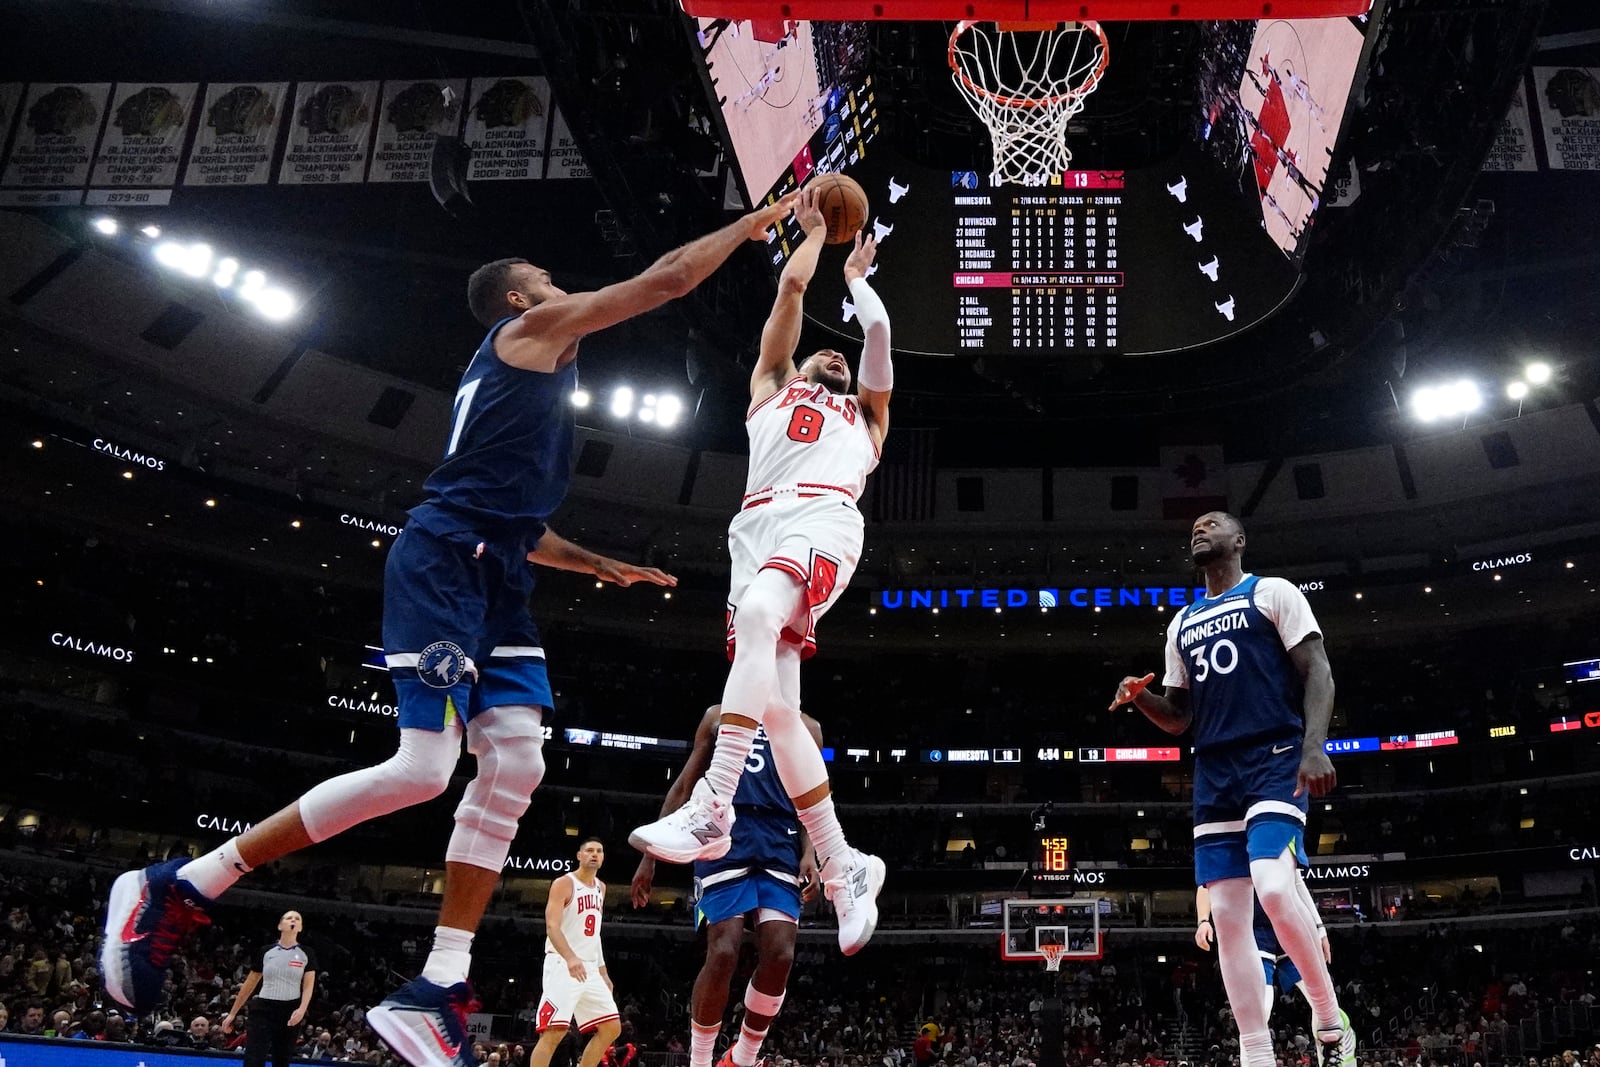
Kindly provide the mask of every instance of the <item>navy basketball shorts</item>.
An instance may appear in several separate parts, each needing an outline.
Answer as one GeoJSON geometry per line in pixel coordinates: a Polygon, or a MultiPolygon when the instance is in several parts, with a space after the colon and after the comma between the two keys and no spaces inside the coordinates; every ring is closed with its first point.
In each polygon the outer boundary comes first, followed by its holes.
{"type": "Polygon", "coordinates": [[[439,536],[410,522],[392,545],[385,565],[383,635],[385,659],[398,695],[398,726],[439,731],[498,705],[531,705],[549,709],[553,704],[538,630],[527,608],[534,580],[526,560],[526,542],[487,542],[470,533],[439,536]]]}
{"type": "Polygon", "coordinates": [[[1310,794],[1294,797],[1301,754],[1300,741],[1279,739],[1195,754],[1193,809],[1196,884],[1203,885],[1228,878],[1249,877],[1251,860],[1276,858],[1287,849],[1298,864],[1305,864],[1304,830],[1310,794]]]}

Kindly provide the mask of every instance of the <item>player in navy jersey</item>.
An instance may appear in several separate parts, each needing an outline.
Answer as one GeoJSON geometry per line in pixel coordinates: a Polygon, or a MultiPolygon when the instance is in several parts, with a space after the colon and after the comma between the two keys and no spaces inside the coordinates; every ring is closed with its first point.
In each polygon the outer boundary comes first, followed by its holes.
{"type": "Polygon", "coordinates": [[[1147,691],[1154,674],[1122,680],[1111,707],[1131,702],[1165,732],[1181,734],[1193,724],[1195,756],[1193,795],[1196,881],[1207,887],[1225,987],[1241,1033],[1241,1067],[1273,1067],[1274,1057],[1260,991],[1260,966],[1251,922],[1256,900],[1304,980],[1326,1066],[1353,1067],[1355,1034],[1340,1007],[1320,949],[1315,912],[1296,885],[1305,856],[1304,829],[1309,797],[1325,795],[1337,781],[1324,747],[1333,704],[1334,686],[1320,630],[1303,594],[1287,580],[1245,574],[1240,561],[1247,541],[1240,521],[1227,513],[1213,512],[1198,517],[1191,529],[1191,556],[1206,578],[1206,593],[1178,613],[1169,626],[1163,696],[1147,691]]]}
{"type": "Polygon", "coordinates": [[[746,240],[762,240],[793,205],[792,195],[666,255],[638,276],[593,292],[570,294],[557,287],[548,271],[520,259],[499,259],[478,269],[468,282],[468,306],[487,332],[460,383],[442,461],[423,486],[425,495],[391,549],[385,569],[383,631],[387,663],[398,694],[399,752],[382,764],[331,779],[213,852],[192,861],[177,859],[119,876],[112,888],[101,964],[107,990],[117,1000],[143,1013],[159,1002],[170,955],[191,927],[207,922],[206,906],[250,870],[371,819],[437,797],[450,783],[464,738],[479,767],[459,806],[446,856],[446,883],[434,945],[422,975],[368,1013],[367,1022],[413,1067],[468,1067],[473,1061],[464,1019],[472,994],[467,979],[472,941],[532,793],[543,777],[544,718],[552,703],[539,633],[526,605],[534,582],[528,561],[625,585],[638,581],[675,585],[666,573],[596,555],[557,536],[545,523],[565,495],[570,475],[576,354],[581,337],[664,304],[702,282],[746,240]]]}
{"type": "MultiPolygon", "coordinates": [[[[796,941],[801,904],[815,895],[820,878],[808,837],[777,774],[764,733],[758,732],[732,800],[737,812],[728,852],[722,858],[694,862],[697,924],[707,929],[706,959],[694,985],[691,1006],[691,1045],[689,1067],[711,1067],[747,922],[755,923],[758,946],[757,966],[744,995],[745,1014],[737,1042],[730,1046],[717,1067],[754,1067],[763,1041],[784,999],[796,941]]],[[[663,816],[686,804],[694,786],[709,765],[716,744],[722,706],[709,707],[699,724],[690,756],[663,803],[663,816]]],[[[635,908],[647,905],[656,861],[647,854],[642,857],[630,888],[635,908]]],[[[802,723],[820,750],[823,741],[818,721],[802,713],[802,723]]]]}

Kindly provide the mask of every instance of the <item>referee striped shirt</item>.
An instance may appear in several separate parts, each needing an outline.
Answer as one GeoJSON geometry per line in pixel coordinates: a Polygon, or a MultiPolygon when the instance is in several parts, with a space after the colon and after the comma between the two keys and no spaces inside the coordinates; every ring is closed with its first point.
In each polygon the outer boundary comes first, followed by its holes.
{"type": "Polygon", "coordinates": [[[262,975],[261,985],[257,994],[261,999],[279,1001],[298,1001],[301,996],[304,975],[317,969],[314,953],[302,943],[287,948],[275,941],[261,949],[259,970],[262,975]]]}

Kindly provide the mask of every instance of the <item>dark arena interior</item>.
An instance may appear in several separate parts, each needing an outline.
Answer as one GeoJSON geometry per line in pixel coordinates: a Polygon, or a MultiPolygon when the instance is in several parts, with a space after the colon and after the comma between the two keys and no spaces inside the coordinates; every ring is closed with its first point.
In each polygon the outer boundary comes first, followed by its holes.
{"type": "MultiPolygon", "coordinates": [[[[1600,1067],[1600,354],[1600,6],[1590,0],[1246,0],[833,4],[647,0],[0,0],[0,432],[5,630],[0,647],[0,1067],[179,1067],[263,1055],[268,1029],[300,1060],[415,1067],[753,1067],[835,1067],[1600,1067]],[[989,40],[1095,32],[1062,19],[1095,16],[1110,62],[1062,133],[1072,159],[1025,183],[1000,179],[992,133],[950,72],[951,38],[965,9],[989,40]],[[732,871],[664,862],[646,879],[632,838],[673,801],[728,807],[711,758],[711,742],[785,813],[732,795],[734,850],[783,819],[813,889],[792,915],[709,912],[732,871]],[[819,244],[796,190],[826,171],[851,175],[869,198],[864,249],[819,244]],[[786,350],[841,352],[850,396],[792,378],[786,350]],[[752,450],[854,473],[756,483],[752,450]],[[856,523],[856,562],[809,538],[825,506],[856,523]],[[395,737],[462,744],[420,782],[395,737]],[[771,588],[798,604],[766,647],[752,638],[771,588]],[[1197,914],[1196,872],[1249,846],[1246,865],[1210,876],[1212,922],[1197,914]],[[488,318],[468,307],[468,277],[507,256],[528,260],[488,279],[488,318]],[[559,935],[593,887],[589,838],[603,844],[603,906],[559,935]],[[1250,944],[1235,888],[1255,897],[1279,950],[1250,944]],[[739,538],[761,521],[776,531],[743,580],[739,538]],[[1237,991],[1264,955],[1270,1018],[1237,991]],[[789,744],[799,707],[821,725],[821,751],[789,744]],[[1267,782],[1266,743],[1290,760],[1292,796],[1267,782]],[[727,997],[691,1027],[697,973],[727,997]],[[574,1012],[552,982],[615,1002],[574,1012]],[[799,705],[780,679],[804,651],[799,705]],[[538,631],[493,629],[527,605],[538,631]],[[762,968],[792,956],[777,994],[762,968]]],[[[975,76],[980,103],[1040,125],[1084,75],[1018,89],[1015,60],[975,76]]],[[[739,883],[794,893],[754,859],[739,883]]]]}

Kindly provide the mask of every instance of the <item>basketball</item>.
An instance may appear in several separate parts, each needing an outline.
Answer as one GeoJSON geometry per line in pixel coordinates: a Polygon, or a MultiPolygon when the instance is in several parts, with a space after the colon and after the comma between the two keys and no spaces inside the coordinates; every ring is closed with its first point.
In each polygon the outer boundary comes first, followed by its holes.
{"type": "Polygon", "coordinates": [[[827,244],[849,243],[866,222],[869,209],[868,200],[862,187],[853,179],[843,174],[831,173],[818,177],[813,184],[816,194],[816,203],[824,218],[827,232],[825,240],[827,244]]]}

